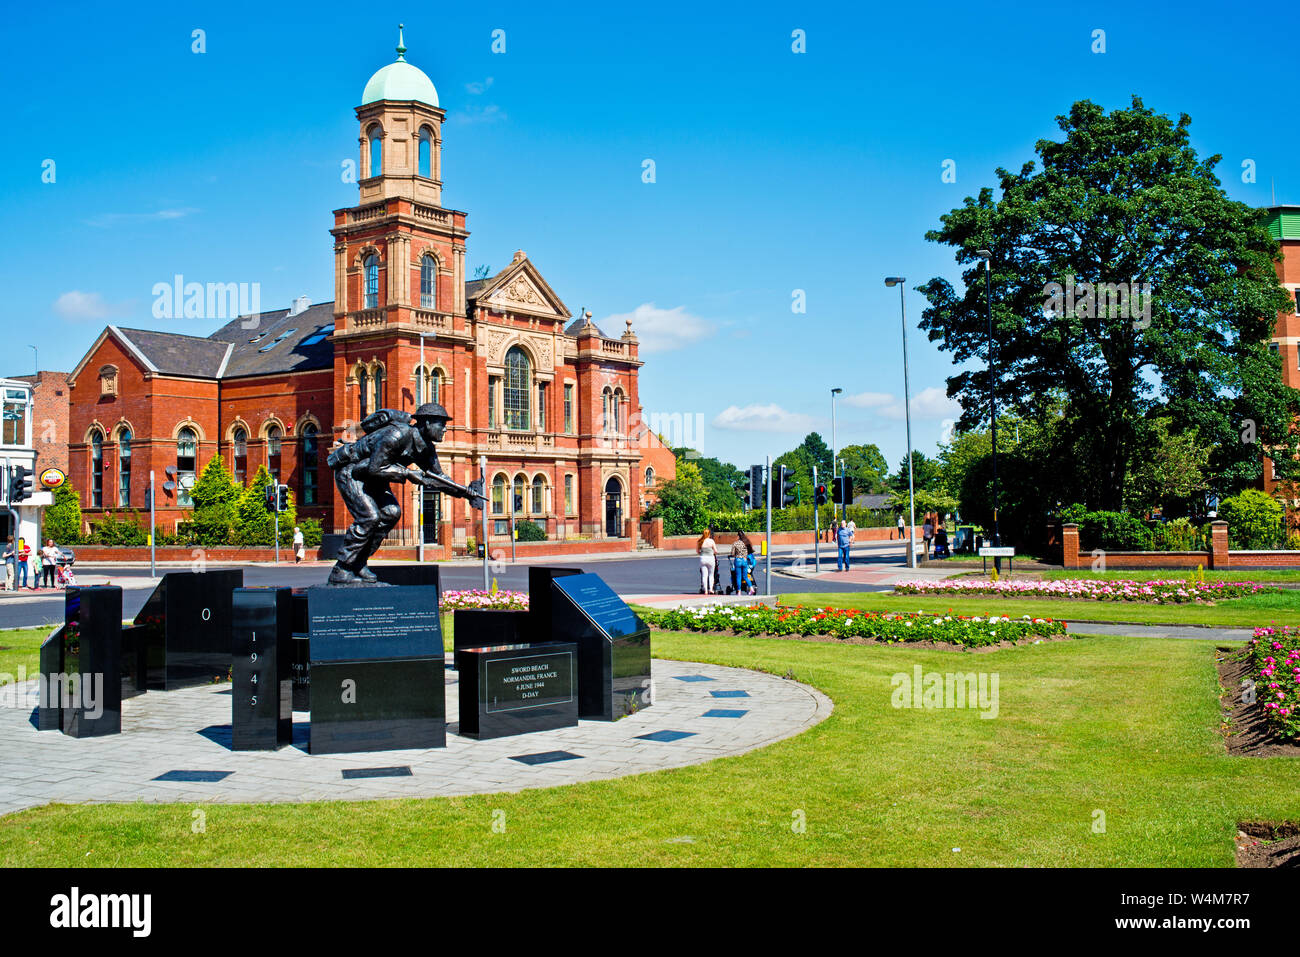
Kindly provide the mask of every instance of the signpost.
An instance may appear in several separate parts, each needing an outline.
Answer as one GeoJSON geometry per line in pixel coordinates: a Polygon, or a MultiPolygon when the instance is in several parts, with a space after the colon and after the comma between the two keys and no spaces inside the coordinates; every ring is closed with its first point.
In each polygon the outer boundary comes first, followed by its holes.
{"type": "Polygon", "coordinates": [[[987,558],[994,558],[996,567],[996,561],[1004,557],[1008,559],[1008,575],[1013,571],[1012,562],[1015,552],[1014,546],[981,546],[979,549],[979,555],[985,560],[983,564],[985,573],[987,573],[987,558]]]}

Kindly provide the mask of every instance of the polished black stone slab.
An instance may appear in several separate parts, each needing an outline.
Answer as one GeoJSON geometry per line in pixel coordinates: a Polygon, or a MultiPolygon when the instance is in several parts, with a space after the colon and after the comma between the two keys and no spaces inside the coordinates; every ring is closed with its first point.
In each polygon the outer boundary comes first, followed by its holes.
{"type": "Polygon", "coordinates": [[[292,742],[292,658],[294,646],[292,635],[293,596],[288,588],[259,587],[235,589],[232,598],[232,750],[273,750],[292,742]]]}
{"type": "Polygon", "coordinates": [[[419,586],[438,588],[439,602],[441,593],[439,565],[435,564],[404,563],[399,565],[369,565],[379,581],[392,585],[406,587],[419,586]]]}
{"type": "Polygon", "coordinates": [[[437,586],[388,587],[360,589],[318,586],[307,589],[308,612],[312,667],[323,661],[443,657],[437,586]]]}
{"type": "Polygon", "coordinates": [[[341,773],[344,780],[390,777],[413,777],[410,766],[392,766],[390,767],[383,767],[348,769],[344,769],[341,773]]]}
{"type": "Polygon", "coordinates": [[[527,643],[461,649],[463,668],[459,673],[459,734],[480,740],[574,726],[578,724],[577,675],[577,645],[572,643],[527,643]]]}
{"type": "Polygon", "coordinates": [[[552,579],[552,635],[558,640],[577,642],[579,649],[579,717],[613,721],[650,706],[651,668],[650,630],[597,574],[585,574],[552,579]]]}
{"type": "Polygon", "coordinates": [[[310,742],[309,751],[314,754],[433,748],[446,746],[445,671],[442,655],[424,658],[396,658],[362,661],[312,661],[310,742]]]}
{"type": "Polygon", "coordinates": [[[67,677],[66,696],[62,702],[63,732],[76,738],[120,733],[121,727],[121,670],[122,592],[120,586],[70,586],[65,593],[65,623],[63,633],[62,670],[67,677]]]}
{"type": "Polygon", "coordinates": [[[666,729],[636,736],[637,739],[665,743],[669,743],[684,739],[692,736],[696,736],[697,732],[688,732],[666,729]]]}
{"type": "Polygon", "coordinates": [[[582,569],[578,568],[551,566],[528,566],[529,620],[527,632],[520,640],[535,642],[544,642],[563,639],[558,636],[552,637],[551,594],[550,583],[557,578],[583,574],[582,569]]]}
{"type": "Polygon", "coordinates": [[[306,633],[293,633],[291,637],[291,652],[290,671],[292,686],[292,710],[297,711],[310,711],[310,636],[306,633]]]}
{"type": "Polygon", "coordinates": [[[179,769],[166,772],[151,780],[162,781],[200,783],[214,783],[219,782],[232,775],[233,771],[203,770],[187,770],[179,769]]]}
{"type": "Polygon", "coordinates": [[[65,624],[58,624],[40,645],[39,656],[40,680],[38,687],[39,697],[38,730],[63,730],[62,701],[63,647],[65,624]]]}
{"type": "Polygon", "coordinates": [[[521,610],[487,609],[455,609],[453,615],[453,666],[459,673],[462,669],[460,649],[464,648],[523,643],[529,641],[530,623],[528,612],[521,610]]]}
{"type": "Polygon", "coordinates": [[[553,751],[513,756],[509,759],[528,765],[537,765],[569,760],[582,759],[582,755],[562,750],[553,751]]]}
{"type": "Polygon", "coordinates": [[[168,690],[225,679],[230,671],[231,606],[233,590],[243,586],[243,569],[219,569],[201,572],[169,572],[165,574],[133,622],[147,629],[148,687],[168,690]]]}
{"type": "Polygon", "coordinates": [[[149,640],[151,630],[145,626],[131,625],[124,625],[122,629],[121,646],[121,692],[123,699],[140,695],[147,692],[149,640]]]}

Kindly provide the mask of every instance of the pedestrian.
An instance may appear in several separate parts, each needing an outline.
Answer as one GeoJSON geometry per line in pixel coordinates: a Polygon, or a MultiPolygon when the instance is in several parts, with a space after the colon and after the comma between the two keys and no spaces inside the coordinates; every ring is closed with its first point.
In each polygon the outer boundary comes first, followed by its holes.
{"type": "Polygon", "coordinates": [[[746,565],[746,569],[750,585],[749,594],[752,596],[757,594],[756,578],[757,553],[750,544],[746,565]]]}
{"type": "Polygon", "coordinates": [[[931,515],[927,513],[923,527],[923,558],[928,561],[930,554],[931,542],[934,536],[934,522],[931,515]]]}
{"type": "Polygon", "coordinates": [[[748,567],[748,557],[753,551],[753,547],[744,532],[740,530],[730,552],[733,577],[733,586],[738,594],[749,594],[748,567]]]}
{"type": "Polygon", "coordinates": [[[854,520],[848,520],[848,526],[850,533],[851,540],[855,539],[856,533],[856,524],[854,520]]]}
{"type": "Polygon", "coordinates": [[[27,545],[25,540],[20,539],[17,556],[18,562],[17,566],[18,578],[15,586],[20,589],[28,587],[28,563],[32,553],[31,548],[27,545]]]}
{"type": "Polygon", "coordinates": [[[16,569],[16,551],[13,537],[9,535],[3,554],[3,558],[5,565],[5,591],[13,591],[15,587],[16,569]]]}
{"type": "Polygon", "coordinates": [[[42,565],[41,550],[38,548],[32,550],[31,562],[32,578],[32,590],[37,590],[40,584],[42,565]]]}
{"type": "Polygon", "coordinates": [[[837,533],[837,571],[848,571],[850,566],[850,545],[852,541],[852,535],[846,522],[841,520],[837,533]]]}
{"type": "Polygon", "coordinates": [[[905,528],[906,524],[902,513],[899,513],[897,521],[897,526],[898,538],[901,542],[904,538],[905,528]]]}
{"type": "Polygon", "coordinates": [[[715,541],[712,537],[712,529],[707,527],[696,544],[700,562],[701,585],[700,594],[713,594],[717,546],[715,541]]]}
{"type": "Polygon", "coordinates": [[[295,525],[293,535],[293,545],[295,556],[295,564],[300,563],[305,558],[305,541],[303,533],[300,527],[295,525]]]}
{"type": "Polygon", "coordinates": [[[59,549],[56,547],[53,539],[47,539],[46,544],[41,552],[43,583],[52,588],[56,586],[55,578],[56,568],[60,555],[59,549]]]}
{"type": "Polygon", "coordinates": [[[941,521],[935,531],[935,559],[951,557],[948,545],[948,536],[944,525],[941,521]]]}

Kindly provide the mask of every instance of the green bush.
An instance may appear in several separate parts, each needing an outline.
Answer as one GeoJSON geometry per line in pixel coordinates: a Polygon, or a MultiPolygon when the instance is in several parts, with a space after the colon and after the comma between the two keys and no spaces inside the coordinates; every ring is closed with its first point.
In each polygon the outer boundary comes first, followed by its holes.
{"type": "MultiPolygon", "coordinates": [[[[706,524],[716,531],[729,532],[764,532],[766,528],[766,510],[759,509],[746,512],[705,512],[699,527],[680,534],[701,533],[706,524]]],[[[772,511],[772,531],[812,531],[814,527],[812,506],[797,506],[772,511]]],[[[877,527],[895,527],[897,520],[897,515],[850,505],[847,509],[847,520],[853,521],[858,528],[877,527]]],[[[830,523],[839,521],[840,513],[829,505],[820,510],[820,528],[825,529],[830,523]]]]}
{"type": "Polygon", "coordinates": [[[67,545],[79,543],[82,538],[82,516],[79,495],[69,481],[53,489],[53,504],[45,509],[43,515],[43,539],[53,539],[57,545],[67,545]]]}
{"type": "Polygon", "coordinates": [[[195,544],[210,547],[230,544],[240,520],[238,507],[243,490],[225,468],[221,455],[216,455],[205,467],[190,493],[194,509],[186,534],[195,544]]]}
{"type": "Polygon", "coordinates": [[[546,541],[546,534],[544,529],[529,519],[516,520],[515,527],[518,541],[546,541]]]}
{"type": "Polygon", "coordinates": [[[1230,547],[1242,549],[1272,549],[1277,547],[1284,539],[1283,507],[1271,497],[1256,489],[1247,489],[1237,495],[1223,500],[1219,507],[1219,517],[1228,523],[1229,541],[1230,547]]]}
{"type": "Polygon", "coordinates": [[[297,523],[303,534],[305,546],[317,546],[321,545],[323,532],[320,522],[314,518],[301,518],[297,523]]]}
{"type": "Polygon", "coordinates": [[[84,539],[86,543],[99,545],[140,547],[148,544],[148,533],[141,524],[137,513],[132,510],[130,518],[123,519],[112,513],[106,513],[94,522],[90,534],[84,539]]]}
{"type": "Polygon", "coordinates": [[[1083,506],[1076,503],[1062,510],[1061,517],[1063,522],[1073,522],[1079,525],[1080,547],[1084,552],[1099,549],[1110,551],[1144,551],[1155,550],[1155,541],[1151,529],[1139,518],[1126,512],[1104,511],[1089,511],[1083,506]]]}
{"type": "Polygon", "coordinates": [[[1205,536],[1185,517],[1157,524],[1153,534],[1153,548],[1159,551],[1205,551],[1207,547],[1205,536]]]}
{"type": "MultiPolygon", "coordinates": [[[[265,490],[274,483],[265,466],[260,466],[251,484],[241,495],[238,505],[238,524],[234,531],[235,544],[247,546],[267,546],[275,544],[275,513],[267,510],[265,503],[265,490]]],[[[288,509],[279,515],[280,545],[291,545],[294,525],[298,524],[293,494],[289,493],[288,509]]]]}

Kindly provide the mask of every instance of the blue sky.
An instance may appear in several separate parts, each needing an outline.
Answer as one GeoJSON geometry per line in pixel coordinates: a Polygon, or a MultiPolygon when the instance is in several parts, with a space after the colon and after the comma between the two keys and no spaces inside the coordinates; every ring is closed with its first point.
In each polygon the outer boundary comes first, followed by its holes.
{"type": "Polygon", "coordinates": [[[0,71],[14,113],[0,166],[5,181],[4,375],[31,372],[35,345],[43,368],[71,369],[106,322],[208,335],[219,321],[151,318],[152,286],[182,273],[189,282],[259,282],[263,308],[332,298],[331,210],[356,203],[356,186],[341,181],[341,163],[357,156],[356,106],[368,76],[394,58],[397,22],[404,22],[408,59],[432,77],[446,112],[443,205],[468,211],[468,267],[501,268],[522,247],[574,313],[584,306],[612,336],[630,313],[643,345],[642,401],[648,417],[681,414],[696,447],[742,466],[789,449],[813,428],[831,440],[830,387],[841,386],[837,443],[877,442],[893,466],[904,454],[899,296],[882,277],[907,276],[914,446],[932,454],[954,412],[943,391],[952,363],[914,327],[925,302],[911,288],[938,274],[960,282],[950,252],[922,239],[942,214],[994,180],[996,166],[1018,167],[1077,98],[1122,107],[1135,92],[1161,113],[1189,112],[1197,151],[1224,155],[1218,171],[1230,196],[1252,204],[1300,203],[1300,123],[1285,111],[1300,13],[1284,4],[1257,9],[1204,3],[1098,3],[1058,10],[1041,3],[864,5],[733,4],[567,5],[560,11],[522,4],[356,4],[143,4],[19,5],[8,12],[0,71]],[[1242,160],[1255,160],[1256,184],[1241,182],[1242,160]],[[792,31],[805,31],[806,53],[792,52],[792,31]],[[505,30],[505,53],[492,53],[493,30],[505,30]],[[192,53],[194,29],[204,30],[206,53],[192,53]],[[1105,30],[1105,53],[1093,53],[1093,30],[1105,30]],[[942,182],[944,160],[955,161],[956,183],[942,182]],[[805,292],[806,313],[791,311],[796,289],[805,292]],[[655,183],[642,182],[644,160],[654,160],[655,183]],[[55,182],[41,182],[52,158],[55,182]]]}

